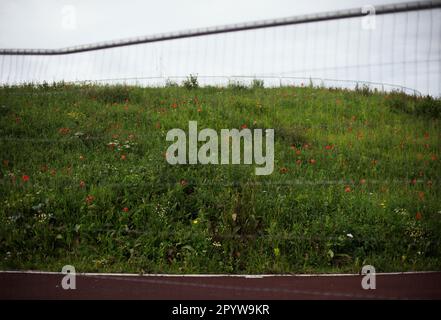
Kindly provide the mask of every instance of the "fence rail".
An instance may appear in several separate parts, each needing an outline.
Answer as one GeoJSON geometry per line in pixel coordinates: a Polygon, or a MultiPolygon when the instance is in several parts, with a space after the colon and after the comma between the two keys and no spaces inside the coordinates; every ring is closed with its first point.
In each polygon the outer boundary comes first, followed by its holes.
{"type": "MultiPolygon", "coordinates": [[[[282,26],[333,20],[366,16],[369,13],[365,13],[359,8],[352,9],[326,12],[268,20],[256,21],[237,24],[233,24],[204,28],[195,29],[178,32],[165,33],[129,39],[125,39],[70,47],[58,49],[0,49],[0,55],[58,55],[71,54],[106,49],[148,43],[209,35],[267,28],[282,26]]],[[[375,6],[375,14],[377,15],[430,9],[441,8],[441,1],[426,1],[410,2],[375,6]]]]}

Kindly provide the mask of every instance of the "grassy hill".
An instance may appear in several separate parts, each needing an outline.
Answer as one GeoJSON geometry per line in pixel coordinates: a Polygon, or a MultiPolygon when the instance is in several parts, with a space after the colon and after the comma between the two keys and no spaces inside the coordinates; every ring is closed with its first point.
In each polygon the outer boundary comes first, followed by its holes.
{"type": "Polygon", "coordinates": [[[380,271],[441,270],[441,143],[440,100],[412,97],[397,93],[383,94],[363,89],[352,91],[306,87],[250,88],[237,84],[224,88],[189,88],[173,86],[157,88],[52,85],[0,88],[0,269],[38,269],[60,271],[63,265],[71,264],[79,271],[161,272],[172,273],[219,273],[358,272],[363,265],[370,264],[380,271]],[[170,143],[164,137],[171,128],[187,129],[189,120],[197,120],[199,128],[273,128],[275,132],[275,170],[270,176],[255,176],[254,165],[169,165],[164,155],[170,143]]]}

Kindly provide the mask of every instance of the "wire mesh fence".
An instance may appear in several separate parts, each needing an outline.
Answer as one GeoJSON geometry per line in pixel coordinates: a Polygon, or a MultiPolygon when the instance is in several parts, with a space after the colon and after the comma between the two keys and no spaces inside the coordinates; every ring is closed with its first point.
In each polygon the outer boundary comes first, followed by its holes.
{"type": "Polygon", "coordinates": [[[265,86],[298,85],[312,84],[318,86],[353,88],[361,85],[384,91],[399,90],[407,93],[439,96],[441,91],[441,1],[421,1],[402,4],[362,8],[333,12],[193,30],[60,49],[4,49],[0,50],[0,83],[4,85],[51,82],[92,82],[114,84],[118,83],[147,86],[161,86],[175,82],[179,83],[191,74],[197,75],[201,85],[224,85],[233,81],[249,84],[255,79],[264,79],[265,86]]]}

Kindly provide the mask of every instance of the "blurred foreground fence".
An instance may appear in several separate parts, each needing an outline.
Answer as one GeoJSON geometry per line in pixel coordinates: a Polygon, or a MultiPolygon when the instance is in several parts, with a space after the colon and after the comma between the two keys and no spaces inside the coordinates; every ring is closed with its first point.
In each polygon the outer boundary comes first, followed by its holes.
{"type": "Polygon", "coordinates": [[[254,79],[263,79],[266,86],[314,84],[326,86],[352,88],[359,84],[382,90],[401,90],[411,94],[441,95],[441,1],[420,1],[338,11],[192,30],[57,49],[0,49],[0,84],[7,85],[64,81],[71,82],[121,83],[148,86],[162,86],[169,82],[180,82],[191,73],[197,75],[201,85],[224,85],[231,81],[249,83],[254,79]]]}

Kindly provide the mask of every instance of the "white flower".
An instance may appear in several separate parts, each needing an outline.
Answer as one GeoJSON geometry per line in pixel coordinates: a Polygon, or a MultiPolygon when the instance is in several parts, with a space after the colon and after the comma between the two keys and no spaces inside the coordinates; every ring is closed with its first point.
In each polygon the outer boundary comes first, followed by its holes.
{"type": "Polygon", "coordinates": [[[346,237],[353,238],[353,235],[350,233],[345,234],[348,236],[346,237]]]}

